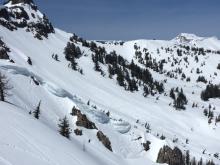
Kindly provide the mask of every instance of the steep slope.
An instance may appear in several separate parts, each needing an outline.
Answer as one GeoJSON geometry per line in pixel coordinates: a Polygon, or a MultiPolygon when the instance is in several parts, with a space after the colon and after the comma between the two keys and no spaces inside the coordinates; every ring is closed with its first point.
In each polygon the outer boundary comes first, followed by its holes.
{"type": "Polygon", "coordinates": [[[40,122],[26,114],[23,110],[12,105],[7,104],[0,102],[1,110],[1,128],[0,143],[1,147],[0,152],[0,164],[3,165],[21,164],[46,165],[56,165],[63,164],[67,165],[72,164],[78,164],[85,165],[89,164],[93,165],[102,164],[129,164],[117,156],[111,155],[107,152],[99,151],[95,147],[87,146],[84,151],[82,142],[77,139],[68,140],[59,135],[56,130],[49,128],[47,124],[40,122]]]}
{"type": "Polygon", "coordinates": [[[204,161],[213,159],[216,164],[220,163],[218,156],[220,146],[219,139],[220,131],[219,124],[214,120],[220,113],[218,99],[211,99],[207,102],[201,101],[200,92],[205,89],[206,83],[197,81],[199,76],[204,76],[207,82],[218,84],[219,80],[217,65],[220,61],[220,41],[215,38],[204,38],[188,34],[181,34],[171,41],[149,40],[140,40],[124,42],[112,41],[113,42],[88,41],[53,27],[48,20],[37,8],[33,1],[9,1],[0,11],[1,20],[0,33],[2,42],[0,46],[5,58],[0,59],[0,71],[7,75],[13,88],[10,90],[11,96],[7,97],[7,101],[13,104],[0,103],[0,108],[3,109],[0,122],[7,123],[7,127],[2,124],[2,132],[7,129],[10,133],[1,135],[1,143],[11,146],[1,149],[1,161],[5,164],[12,164],[16,161],[26,165],[32,162],[39,164],[95,164],[99,165],[106,164],[155,164],[159,150],[165,145],[179,147],[184,154],[186,150],[190,150],[190,155],[198,160],[202,157],[204,161]],[[188,100],[184,110],[173,108],[173,99],[169,96],[171,88],[182,88],[188,100]],[[85,128],[76,124],[77,117],[69,114],[74,106],[91,121],[95,124],[98,130],[85,128]],[[72,132],[69,141],[58,134],[58,123],[65,115],[69,119],[72,132]],[[119,71],[109,75],[109,66],[115,67],[114,56],[119,70],[123,67],[121,74],[122,78],[126,72],[132,79],[131,86],[125,77],[124,83],[120,84],[119,71]],[[110,140],[113,153],[104,147],[97,137],[97,131],[102,131],[110,140]],[[41,114],[39,120],[33,119],[33,115],[28,115],[29,112],[34,110],[41,100],[41,114]],[[203,115],[204,109],[212,110],[214,114],[209,124],[210,119],[203,115]],[[82,131],[83,136],[76,136],[73,131],[78,128],[82,131]],[[144,147],[147,141],[151,142],[149,150],[144,147]],[[68,57],[66,48],[69,41],[70,49],[68,57]],[[28,15],[28,17],[17,17],[16,15],[28,15]],[[139,75],[136,70],[143,72],[143,76],[139,75]],[[27,162],[21,161],[28,156],[27,162]],[[8,157],[9,152],[14,157],[8,157]],[[6,18],[4,13],[10,16],[6,18]],[[160,87],[165,89],[160,91],[160,87]],[[10,136],[12,138],[3,139],[10,136]],[[54,155],[53,151],[57,151],[54,155]]]}

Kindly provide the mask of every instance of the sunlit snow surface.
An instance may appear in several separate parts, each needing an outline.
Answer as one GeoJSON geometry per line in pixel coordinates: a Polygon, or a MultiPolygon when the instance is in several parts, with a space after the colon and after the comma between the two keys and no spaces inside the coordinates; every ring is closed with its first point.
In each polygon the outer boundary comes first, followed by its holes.
{"type": "MultiPolygon", "coordinates": [[[[11,50],[9,54],[16,64],[0,59],[0,70],[9,77],[12,86],[11,95],[7,100],[13,104],[0,103],[0,165],[74,165],[132,165],[136,164],[151,165],[156,161],[159,149],[166,144],[171,147],[178,146],[182,151],[189,150],[191,155],[197,158],[212,159],[219,165],[220,160],[213,158],[213,154],[220,152],[220,126],[213,123],[209,125],[207,119],[203,114],[202,106],[206,107],[210,104],[216,107],[215,115],[220,114],[220,104],[219,99],[212,99],[208,102],[201,101],[200,96],[201,91],[205,88],[205,84],[195,82],[198,75],[190,72],[192,68],[200,68],[206,78],[214,83],[219,83],[220,77],[214,77],[214,72],[220,73],[216,68],[220,60],[220,55],[210,54],[199,57],[200,62],[196,63],[193,57],[189,57],[189,67],[182,66],[186,75],[191,77],[191,82],[186,82],[179,79],[172,79],[151,71],[154,78],[158,80],[168,79],[164,90],[169,94],[171,87],[182,87],[189,101],[185,111],[176,111],[169,104],[173,100],[168,96],[160,95],[159,100],[151,96],[144,98],[141,91],[133,93],[126,91],[117,85],[116,81],[102,76],[93,69],[94,65],[91,58],[92,51],[78,44],[86,56],[81,57],[78,61],[79,66],[83,69],[84,75],[70,69],[63,53],[64,49],[71,35],[58,29],[55,30],[55,34],[50,34],[48,38],[41,41],[33,37],[31,33],[21,29],[12,32],[1,26],[0,31],[0,37],[11,50]],[[83,129],[83,136],[76,136],[73,132],[69,141],[59,135],[57,125],[61,117],[68,116],[73,130],[78,127],[75,124],[76,118],[69,115],[73,106],[77,107],[95,123],[99,130],[103,131],[109,138],[112,144],[113,153],[108,151],[96,138],[97,130],[89,130],[83,129]],[[36,120],[27,113],[33,110],[38,104],[41,99],[42,103],[40,120],[36,120]],[[145,152],[142,145],[147,140],[151,141],[150,150],[145,152]],[[147,134],[145,126],[146,122],[151,125],[151,132],[147,134]],[[53,53],[58,54],[60,62],[55,61],[51,57],[53,53]],[[33,66],[28,65],[26,61],[29,56],[32,60],[33,66]],[[192,108],[193,101],[199,104],[199,108],[192,108]],[[166,136],[166,140],[160,140],[157,134],[166,136]],[[34,83],[32,77],[39,82],[39,87],[34,83]],[[204,60],[206,64],[203,68],[200,65],[204,60]],[[178,143],[173,143],[174,138],[178,138],[178,143]],[[105,114],[110,111],[110,118],[105,114]],[[90,99],[90,106],[86,105],[90,99]],[[206,149],[206,154],[201,153],[206,149]],[[186,144],[186,139],[190,141],[186,144]]],[[[166,47],[173,47],[179,44],[179,37],[170,41],[152,40],[138,40],[125,42],[123,46],[111,44],[96,43],[105,47],[108,52],[114,50],[129,61],[133,59],[137,63],[134,57],[135,52],[134,47],[135,43],[142,48],[147,48],[152,56],[160,60],[170,56],[162,51],[157,55],[157,48],[166,47]]],[[[196,36],[190,35],[190,42],[184,43],[215,50],[220,50],[220,41],[215,38],[192,38],[196,36]]],[[[168,70],[172,69],[169,63],[163,67],[168,70]]],[[[107,70],[106,66],[101,66],[103,70],[107,70]]]]}

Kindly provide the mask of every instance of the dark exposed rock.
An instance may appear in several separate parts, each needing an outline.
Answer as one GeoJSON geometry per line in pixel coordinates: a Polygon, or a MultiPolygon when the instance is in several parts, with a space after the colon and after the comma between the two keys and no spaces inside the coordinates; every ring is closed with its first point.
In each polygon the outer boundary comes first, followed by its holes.
{"type": "Polygon", "coordinates": [[[27,27],[30,31],[35,32],[36,32],[36,33],[35,37],[39,39],[41,39],[43,37],[47,38],[48,36],[48,34],[53,33],[55,32],[53,27],[51,23],[49,21],[45,15],[43,16],[43,20],[40,22],[35,23],[33,22],[28,23],[27,27]]]}
{"type": "Polygon", "coordinates": [[[82,130],[76,129],[75,128],[74,133],[78,136],[82,136],[82,130]]]}
{"type": "Polygon", "coordinates": [[[9,0],[13,3],[12,4],[25,3],[29,4],[33,3],[33,0],[9,0]]]}
{"type": "Polygon", "coordinates": [[[81,111],[76,109],[73,109],[71,115],[76,116],[77,116],[77,118],[76,125],[79,126],[89,129],[97,129],[96,125],[88,119],[86,115],[81,113],[81,111]]]}
{"type": "Polygon", "coordinates": [[[50,33],[55,33],[55,31],[51,23],[48,18],[44,15],[39,17],[32,12],[31,14],[33,18],[35,18],[35,20],[30,19],[27,12],[23,6],[19,6],[15,4],[22,3],[24,3],[29,5],[33,10],[37,11],[37,7],[32,0],[10,0],[12,1],[7,1],[10,2],[15,6],[7,7],[6,6],[1,8],[0,9],[0,25],[1,25],[8,29],[12,31],[16,30],[19,28],[26,28],[27,33],[28,32],[32,32],[34,35],[34,37],[40,39],[38,40],[42,40],[44,36],[46,39],[50,33]],[[37,18],[39,19],[36,20],[36,17],[37,18]]]}
{"type": "Polygon", "coordinates": [[[33,0],[7,0],[9,1],[5,3],[7,3],[11,2],[12,5],[15,5],[21,3],[30,5],[32,9],[36,11],[37,10],[37,6],[35,4],[33,0]]]}
{"type": "Polygon", "coordinates": [[[184,165],[184,158],[182,153],[180,149],[176,147],[172,150],[169,146],[165,146],[161,149],[160,149],[157,160],[157,163],[166,163],[170,165],[184,165]]]}
{"type": "Polygon", "coordinates": [[[102,134],[104,133],[100,131],[97,132],[97,137],[99,140],[100,141],[101,141],[104,146],[111,151],[112,151],[111,143],[109,139],[106,135],[102,134]]]}

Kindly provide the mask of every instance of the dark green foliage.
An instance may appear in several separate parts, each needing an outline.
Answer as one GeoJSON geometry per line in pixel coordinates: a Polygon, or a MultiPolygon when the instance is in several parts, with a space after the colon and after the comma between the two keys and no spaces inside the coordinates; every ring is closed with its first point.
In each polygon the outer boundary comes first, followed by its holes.
{"type": "Polygon", "coordinates": [[[204,76],[199,76],[197,80],[197,82],[202,82],[206,84],[207,82],[207,81],[204,76]]]}
{"type": "Polygon", "coordinates": [[[208,165],[215,165],[215,164],[212,159],[210,162],[210,160],[205,164],[208,165]]]}
{"type": "Polygon", "coordinates": [[[178,56],[182,56],[182,50],[178,49],[177,50],[177,54],[178,56]]]}
{"type": "Polygon", "coordinates": [[[205,163],[203,162],[202,157],[198,162],[194,156],[191,160],[189,152],[190,151],[186,151],[186,154],[182,154],[182,151],[177,147],[176,147],[173,149],[172,149],[168,146],[163,146],[165,147],[161,148],[158,154],[157,163],[166,163],[170,165],[215,165],[213,161],[211,160],[205,163]]]}
{"type": "Polygon", "coordinates": [[[181,151],[178,147],[176,147],[173,149],[172,149],[168,146],[163,146],[165,147],[161,148],[158,154],[157,161],[157,163],[165,163],[171,165],[185,165],[184,158],[184,157],[181,151]]]}
{"type": "Polygon", "coordinates": [[[40,108],[41,104],[41,100],[38,105],[34,111],[33,110],[33,114],[36,119],[39,119],[41,111],[40,108]]]}
{"type": "Polygon", "coordinates": [[[144,97],[146,97],[150,94],[149,90],[147,86],[144,86],[144,94],[143,92],[144,97]]]}
{"type": "Polygon", "coordinates": [[[208,110],[206,109],[205,108],[203,112],[205,116],[208,116],[208,110]]]}
{"type": "Polygon", "coordinates": [[[215,124],[216,123],[220,122],[220,115],[218,115],[215,120],[215,124]]]}
{"type": "Polygon", "coordinates": [[[174,107],[177,109],[185,109],[185,106],[183,106],[187,104],[187,102],[188,102],[186,97],[185,94],[184,95],[182,88],[180,93],[179,91],[177,98],[174,100],[174,107]]]}
{"type": "Polygon", "coordinates": [[[61,119],[59,124],[58,125],[59,129],[59,133],[63,136],[69,139],[69,137],[71,133],[69,122],[66,116],[62,119],[61,119]]]}
{"type": "Polygon", "coordinates": [[[75,116],[77,115],[77,113],[79,110],[74,106],[72,109],[71,113],[70,114],[70,115],[75,116]]]}
{"type": "Polygon", "coordinates": [[[205,101],[208,101],[210,97],[211,98],[219,98],[220,96],[220,89],[219,85],[216,85],[211,84],[207,85],[205,90],[203,91],[202,91],[201,95],[201,99],[205,101]]]}
{"type": "Polygon", "coordinates": [[[94,55],[92,55],[92,59],[94,63],[95,66],[94,67],[95,71],[101,72],[102,71],[100,65],[99,66],[98,55],[96,54],[94,55]]]}
{"type": "MultiPolygon", "coordinates": [[[[9,59],[9,55],[7,54],[11,51],[10,50],[6,45],[1,39],[0,37],[0,59],[9,59]]],[[[1,16],[1,12],[0,14],[1,16]]]]}
{"type": "Polygon", "coordinates": [[[217,67],[217,69],[219,69],[220,71],[220,62],[217,67]]]}
{"type": "Polygon", "coordinates": [[[151,142],[149,141],[145,142],[147,143],[143,143],[144,150],[146,151],[150,150],[150,146],[151,142]]]}
{"type": "Polygon", "coordinates": [[[89,47],[90,45],[91,44],[84,39],[80,37],[79,37],[75,34],[74,33],[72,37],[70,37],[70,41],[73,42],[81,42],[82,44],[82,46],[89,47]]]}
{"type": "MultiPolygon", "coordinates": [[[[140,85],[144,88],[144,94],[142,95],[147,96],[150,92],[153,96],[156,92],[163,93],[164,92],[164,88],[163,83],[157,82],[159,81],[154,81],[152,76],[148,69],[146,68],[142,68],[134,63],[134,60],[130,63],[125,59],[114,51],[109,53],[107,53],[104,47],[97,46],[95,42],[90,42],[89,47],[93,52],[92,59],[94,63],[94,67],[95,71],[100,72],[104,77],[105,73],[101,70],[100,64],[107,65],[108,67],[108,74],[111,79],[114,77],[116,78],[117,82],[120,86],[124,87],[125,90],[128,90],[132,92],[137,91],[138,91],[140,85]]],[[[158,65],[154,59],[152,66],[156,66],[155,67],[154,69],[158,71],[162,71],[165,60],[163,60],[158,65]]],[[[77,41],[79,40],[77,36],[73,36],[71,40],[72,41],[77,41]]],[[[141,49],[139,47],[133,46],[137,49],[141,49]]],[[[141,56],[137,51],[136,55],[141,56]]]]}
{"type": "Polygon", "coordinates": [[[185,165],[190,165],[190,157],[189,150],[186,151],[185,160],[185,165]]]}
{"type": "Polygon", "coordinates": [[[80,48],[74,45],[76,44],[69,42],[68,41],[67,45],[64,50],[65,57],[69,62],[70,60],[71,65],[70,65],[73,70],[77,70],[77,64],[76,59],[80,58],[80,57],[82,54],[80,48]]]}
{"type": "Polygon", "coordinates": [[[176,98],[175,94],[174,91],[173,87],[170,91],[170,96],[174,101],[176,98]]]}
{"type": "Polygon", "coordinates": [[[13,88],[9,85],[9,80],[8,79],[5,75],[0,72],[0,101],[5,101],[6,97],[9,96],[10,96],[9,91],[10,90],[13,88]]]}
{"type": "Polygon", "coordinates": [[[30,57],[29,56],[27,61],[29,65],[32,65],[32,61],[30,57]]]}
{"type": "Polygon", "coordinates": [[[121,86],[125,86],[125,81],[124,83],[125,79],[123,72],[121,68],[117,68],[117,72],[116,70],[117,74],[117,78],[116,78],[118,82],[119,85],[121,86]]]}

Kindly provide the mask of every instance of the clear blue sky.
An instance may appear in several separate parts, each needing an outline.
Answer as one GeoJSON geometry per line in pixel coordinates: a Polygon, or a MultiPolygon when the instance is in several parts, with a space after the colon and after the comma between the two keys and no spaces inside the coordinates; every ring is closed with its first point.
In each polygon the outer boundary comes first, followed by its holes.
{"type": "Polygon", "coordinates": [[[220,39],[220,0],[34,0],[39,7],[49,18],[56,27],[63,29],[69,32],[74,32],[83,37],[89,39],[98,39],[107,40],[120,39],[124,40],[145,38],[148,39],[154,38],[159,39],[171,39],[181,32],[192,33],[202,36],[216,36],[220,39]]]}

